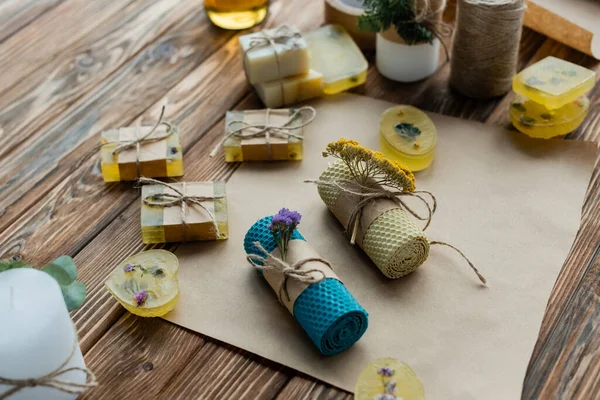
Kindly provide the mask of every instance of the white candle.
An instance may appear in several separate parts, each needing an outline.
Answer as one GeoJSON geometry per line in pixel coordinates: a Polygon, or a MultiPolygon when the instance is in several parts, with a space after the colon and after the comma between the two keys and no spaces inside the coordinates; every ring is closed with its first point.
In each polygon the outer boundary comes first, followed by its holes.
{"type": "MultiPolygon", "coordinates": [[[[76,333],[68,312],[58,283],[46,273],[33,269],[12,269],[0,274],[0,378],[12,380],[36,379],[56,371],[72,355],[68,363],[61,370],[72,367],[85,368],[84,360],[77,341],[76,333]]],[[[53,387],[37,386],[24,388],[9,396],[7,400],[37,399],[52,400],[76,399],[78,395],[64,392],[53,387]]],[[[51,381],[57,383],[71,382],[79,384],[86,384],[86,374],[81,369],[58,375],[51,381]]],[[[0,384],[0,399],[13,389],[15,385],[0,384]]]]}

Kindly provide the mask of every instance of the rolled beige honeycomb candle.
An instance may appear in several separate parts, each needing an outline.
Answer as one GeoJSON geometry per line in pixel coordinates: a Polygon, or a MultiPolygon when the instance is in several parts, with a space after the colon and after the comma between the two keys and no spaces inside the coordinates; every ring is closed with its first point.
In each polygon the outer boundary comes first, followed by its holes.
{"type": "MultiPolygon", "coordinates": [[[[396,279],[411,273],[424,263],[429,254],[430,244],[428,239],[422,229],[418,227],[408,212],[389,199],[377,199],[365,206],[361,213],[356,236],[356,242],[365,252],[386,277],[396,279]]],[[[348,227],[348,223],[353,210],[359,202],[359,196],[345,192],[338,187],[318,184],[318,193],[329,209],[336,217],[344,227],[348,227]]],[[[353,179],[349,169],[342,161],[336,160],[327,167],[320,177],[321,181],[341,182],[353,179]]]]}

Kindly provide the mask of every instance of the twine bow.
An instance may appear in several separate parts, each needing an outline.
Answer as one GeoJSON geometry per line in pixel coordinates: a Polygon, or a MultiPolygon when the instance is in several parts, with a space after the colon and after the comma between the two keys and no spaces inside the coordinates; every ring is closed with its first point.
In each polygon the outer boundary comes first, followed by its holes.
{"type": "Polygon", "coordinates": [[[247,76],[247,59],[246,54],[250,51],[254,49],[266,47],[272,47],[274,53],[276,65],[277,75],[279,77],[281,104],[285,105],[284,88],[284,84],[281,69],[281,64],[276,44],[286,45],[289,42],[295,43],[295,41],[301,38],[301,34],[295,30],[286,25],[282,25],[271,34],[263,30],[257,33],[258,36],[252,36],[248,45],[248,47],[244,53],[244,69],[247,76]]]}
{"type": "Polygon", "coordinates": [[[181,215],[183,238],[184,242],[186,239],[186,233],[185,226],[187,226],[187,207],[191,204],[197,205],[207,212],[213,224],[215,230],[216,238],[220,237],[220,233],[215,215],[202,203],[225,198],[224,195],[201,196],[189,195],[185,194],[185,187],[186,183],[184,181],[182,191],[174,186],[164,182],[149,178],[142,177],[137,181],[141,184],[157,184],[166,187],[175,193],[157,193],[146,196],[143,200],[145,205],[157,207],[164,207],[181,206],[181,215]]]}
{"type": "Polygon", "coordinates": [[[69,394],[78,395],[93,387],[97,386],[96,378],[92,371],[87,368],[75,367],[66,368],[73,357],[77,348],[77,334],[75,338],[71,352],[67,359],[58,367],[53,371],[48,374],[37,378],[21,379],[11,379],[0,377],[0,384],[13,386],[13,388],[4,393],[0,394],[0,400],[4,400],[16,393],[26,388],[45,387],[56,389],[69,394]],[[83,372],[86,376],[86,383],[78,383],[70,381],[62,380],[61,376],[72,371],[78,371],[83,372]]]}
{"type": "Polygon", "coordinates": [[[265,124],[250,124],[242,120],[230,121],[227,127],[227,130],[231,129],[231,125],[240,124],[241,126],[227,134],[222,141],[217,144],[210,154],[210,157],[215,156],[221,146],[228,140],[234,136],[243,140],[264,137],[268,148],[270,158],[272,158],[271,137],[283,138],[284,139],[294,138],[299,140],[303,140],[302,136],[294,134],[293,131],[304,127],[311,123],[314,119],[316,115],[316,111],[313,107],[305,106],[298,109],[282,124],[278,125],[274,125],[270,123],[270,118],[272,109],[266,109],[265,124]],[[295,121],[297,117],[302,116],[303,113],[309,116],[299,125],[289,126],[295,121]]]}
{"type": "Polygon", "coordinates": [[[283,298],[284,294],[287,302],[291,301],[287,287],[288,279],[293,279],[297,281],[309,284],[319,283],[327,278],[323,271],[316,269],[304,270],[300,270],[301,267],[310,262],[319,262],[332,269],[330,263],[321,258],[309,258],[301,260],[291,265],[285,261],[272,255],[264,249],[260,242],[254,242],[254,246],[263,254],[248,254],[247,259],[257,270],[264,271],[277,271],[284,277],[278,290],[278,297],[280,302],[285,305],[283,298]],[[321,277],[315,277],[312,273],[319,273],[321,277]]]}

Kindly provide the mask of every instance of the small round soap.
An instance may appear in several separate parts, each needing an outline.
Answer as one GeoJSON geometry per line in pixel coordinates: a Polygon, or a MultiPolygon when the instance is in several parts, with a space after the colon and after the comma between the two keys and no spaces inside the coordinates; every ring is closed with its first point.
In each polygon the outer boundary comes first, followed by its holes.
{"type": "Polygon", "coordinates": [[[414,107],[406,105],[400,105],[386,110],[382,115],[380,129],[380,140],[382,151],[387,157],[400,162],[413,171],[420,171],[430,166],[433,161],[435,148],[437,140],[437,134],[435,126],[431,119],[422,111],[414,107]]]}
{"type": "Polygon", "coordinates": [[[533,138],[541,138],[546,139],[567,134],[577,129],[581,124],[587,115],[589,108],[589,99],[584,96],[557,109],[549,110],[542,105],[519,95],[511,104],[510,109],[510,117],[513,124],[519,131],[533,138]]]}
{"type": "Polygon", "coordinates": [[[381,358],[367,365],[360,374],[355,389],[355,400],[378,400],[391,399],[414,400],[422,400],[425,398],[423,385],[413,370],[406,364],[392,358],[381,358]]]}
{"type": "Polygon", "coordinates": [[[149,250],[132,256],[124,260],[110,275],[105,284],[109,291],[121,305],[133,314],[144,317],[159,317],[165,315],[174,308],[179,298],[180,293],[178,277],[178,258],[172,253],[165,250],[149,250]]]}

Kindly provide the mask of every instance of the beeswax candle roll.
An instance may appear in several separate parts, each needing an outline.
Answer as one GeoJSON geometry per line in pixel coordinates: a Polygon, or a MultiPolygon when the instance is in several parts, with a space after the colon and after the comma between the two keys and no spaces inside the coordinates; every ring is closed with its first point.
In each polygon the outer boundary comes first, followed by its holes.
{"type": "MultiPolygon", "coordinates": [[[[363,208],[359,222],[357,243],[386,277],[393,279],[399,278],[412,272],[425,262],[429,254],[430,244],[425,234],[416,224],[407,211],[397,205],[394,201],[387,199],[379,199],[373,201],[363,208]]],[[[343,226],[347,227],[352,212],[360,200],[359,196],[347,193],[338,188],[324,185],[318,185],[318,192],[321,198],[343,226]]],[[[341,181],[354,179],[344,162],[338,160],[330,164],[320,177],[320,181],[341,181]]]]}
{"type": "MultiPolygon", "coordinates": [[[[323,355],[333,355],[345,351],[361,338],[368,326],[368,314],[329,267],[317,261],[310,261],[297,270],[319,269],[325,274],[326,278],[317,283],[307,284],[291,279],[287,280],[287,292],[290,297],[290,301],[283,295],[281,300],[305,331],[323,355]]],[[[272,217],[265,217],[255,223],[246,234],[244,241],[244,247],[247,254],[261,254],[255,245],[256,241],[268,252],[279,257],[279,252],[277,244],[269,228],[272,217]]],[[[305,240],[297,229],[292,233],[286,258],[286,262],[291,265],[307,259],[321,258],[305,240]]],[[[277,294],[279,292],[283,277],[280,272],[267,270],[262,274],[277,294]]]]}
{"type": "Polygon", "coordinates": [[[301,36],[296,27],[282,26],[280,27],[240,36],[239,41],[244,56],[244,66],[249,83],[253,84],[282,79],[290,76],[307,73],[309,69],[309,56],[307,42],[301,36]]]}
{"type": "Polygon", "coordinates": [[[311,69],[308,74],[295,76],[279,80],[261,83],[254,85],[255,89],[258,95],[267,108],[274,108],[288,106],[303,101],[322,96],[323,94],[323,78],[322,74],[311,69]]]}

